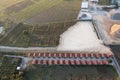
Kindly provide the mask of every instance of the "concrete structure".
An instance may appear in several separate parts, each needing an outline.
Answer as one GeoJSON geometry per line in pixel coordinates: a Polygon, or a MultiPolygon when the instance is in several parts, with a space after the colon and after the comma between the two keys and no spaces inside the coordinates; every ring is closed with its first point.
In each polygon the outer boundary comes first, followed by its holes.
{"type": "Polygon", "coordinates": [[[120,0],[117,1],[119,10],[120,10],[120,0]]]}
{"type": "Polygon", "coordinates": [[[80,14],[78,16],[77,20],[92,20],[92,15],[90,13],[86,12],[80,12],[80,14]]]}
{"type": "Polygon", "coordinates": [[[81,5],[81,9],[88,9],[88,2],[87,1],[83,1],[81,5]]]}
{"type": "Polygon", "coordinates": [[[21,70],[21,66],[20,68],[19,66],[15,69],[20,70],[21,70]]]}
{"type": "Polygon", "coordinates": [[[88,0],[91,2],[97,2],[98,4],[99,0],[88,0]]]}
{"type": "Polygon", "coordinates": [[[0,35],[3,31],[4,27],[0,27],[0,35]]]}
{"type": "Polygon", "coordinates": [[[116,20],[120,20],[120,12],[115,12],[117,13],[111,14],[111,19],[116,20]]]}

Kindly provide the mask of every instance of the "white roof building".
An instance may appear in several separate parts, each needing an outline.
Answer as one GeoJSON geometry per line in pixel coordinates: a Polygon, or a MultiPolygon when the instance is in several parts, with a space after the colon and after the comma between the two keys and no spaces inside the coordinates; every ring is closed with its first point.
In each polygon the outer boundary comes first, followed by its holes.
{"type": "Polygon", "coordinates": [[[4,28],[2,27],[0,27],[0,34],[1,34],[4,28]]]}
{"type": "Polygon", "coordinates": [[[95,2],[99,2],[99,0],[90,0],[88,1],[95,2]]]}
{"type": "Polygon", "coordinates": [[[120,10],[120,0],[116,1],[118,2],[118,6],[120,10]]]}
{"type": "Polygon", "coordinates": [[[16,69],[19,70],[22,68],[18,66],[16,69]]]}
{"type": "Polygon", "coordinates": [[[79,14],[77,19],[80,20],[92,20],[92,15],[90,13],[86,12],[82,12],[79,14]]]}
{"type": "Polygon", "coordinates": [[[81,5],[81,9],[87,9],[88,7],[88,2],[87,1],[83,1],[81,5]]]}

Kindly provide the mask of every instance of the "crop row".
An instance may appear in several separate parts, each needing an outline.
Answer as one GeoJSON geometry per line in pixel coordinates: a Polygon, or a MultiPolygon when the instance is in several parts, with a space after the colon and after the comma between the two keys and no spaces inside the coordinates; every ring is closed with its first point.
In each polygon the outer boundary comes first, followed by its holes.
{"type": "Polygon", "coordinates": [[[0,67],[0,76],[5,75],[7,76],[15,72],[17,67],[20,63],[21,62],[21,58],[7,57],[5,56],[2,61],[2,63],[0,67]]]}

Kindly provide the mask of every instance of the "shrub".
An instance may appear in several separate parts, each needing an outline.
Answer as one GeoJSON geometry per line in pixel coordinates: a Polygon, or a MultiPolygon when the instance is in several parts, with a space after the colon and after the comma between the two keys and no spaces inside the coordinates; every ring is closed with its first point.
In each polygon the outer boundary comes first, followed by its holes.
{"type": "Polygon", "coordinates": [[[108,59],[108,62],[111,63],[112,63],[112,59],[108,59]]]}

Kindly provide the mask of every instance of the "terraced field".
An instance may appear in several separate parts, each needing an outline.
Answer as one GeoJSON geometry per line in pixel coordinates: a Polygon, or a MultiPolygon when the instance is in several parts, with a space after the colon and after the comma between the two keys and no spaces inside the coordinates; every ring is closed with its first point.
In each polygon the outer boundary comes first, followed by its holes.
{"type": "Polygon", "coordinates": [[[34,23],[38,23],[36,24],[43,22],[41,23],[54,22],[63,21],[76,19],[77,16],[80,9],[81,0],[5,0],[3,1],[1,0],[2,2],[0,6],[0,20],[4,20],[3,21],[7,19],[11,20],[15,22],[22,22],[20,21],[24,22],[33,24],[34,23]]]}

